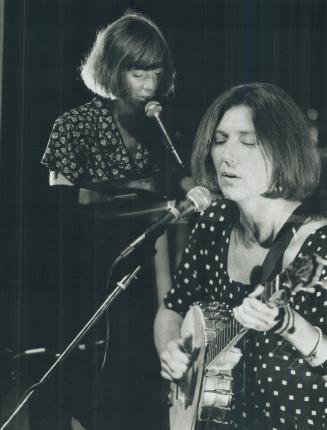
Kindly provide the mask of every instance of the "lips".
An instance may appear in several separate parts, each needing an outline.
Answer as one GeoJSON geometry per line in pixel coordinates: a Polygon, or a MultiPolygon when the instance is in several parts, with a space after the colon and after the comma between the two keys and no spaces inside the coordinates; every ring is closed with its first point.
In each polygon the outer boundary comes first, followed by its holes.
{"type": "Polygon", "coordinates": [[[156,95],[153,93],[148,93],[146,94],[139,94],[139,98],[146,100],[150,100],[156,95]]]}
{"type": "Polygon", "coordinates": [[[221,175],[223,177],[231,179],[235,179],[240,178],[233,172],[227,171],[223,171],[221,175]]]}

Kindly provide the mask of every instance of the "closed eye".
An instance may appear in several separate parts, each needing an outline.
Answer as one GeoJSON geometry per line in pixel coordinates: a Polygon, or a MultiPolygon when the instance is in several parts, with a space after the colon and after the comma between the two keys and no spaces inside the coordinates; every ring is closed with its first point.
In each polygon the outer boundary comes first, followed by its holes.
{"type": "Polygon", "coordinates": [[[252,146],[256,145],[256,139],[250,138],[241,138],[240,141],[242,143],[245,145],[252,146]]]}
{"type": "Polygon", "coordinates": [[[136,78],[140,78],[144,77],[144,75],[145,73],[141,71],[136,71],[132,73],[132,76],[136,78]]]}
{"type": "Polygon", "coordinates": [[[132,76],[135,78],[139,79],[143,79],[147,77],[155,77],[160,79],[161,78],[163,74],[163,70],[162,69],[148,70],[138,70],[136,69],[132,71],[132,76]]]}
{"type": "Polygon", "coordinates": [[[219,132],[217,132],[213,140],[212,144],[219,144],[217,145],[225,143],[228,139],[228,136],[223,133],[219,132]]]}
{"type": "Polygon", "coordinates": [[[240,135],[240,141],[241,143],[249,146],[256,145],[257,143],[257,139],[255,133],[250,132],[252,133],[245,132],[240,135]]]}

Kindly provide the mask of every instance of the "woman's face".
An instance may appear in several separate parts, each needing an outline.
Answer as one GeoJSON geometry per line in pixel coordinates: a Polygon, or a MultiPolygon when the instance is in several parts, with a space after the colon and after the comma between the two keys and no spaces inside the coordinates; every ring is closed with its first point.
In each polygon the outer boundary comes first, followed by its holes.
{"type": "Polygon", "coordinates": [[[137,69],[133,69],[123,72],[123,79],[125,87],[126,100],[136,105],[143,105],[153,98],[155,96],[162,79],[163,73],[163,68],[159,67],[158,68],[147,70],[137,69]]]}
{"type": "Polygon", "coordinates": [[[236,202],[240,202],[248,198],[258,197],[268,190],[272,169],[272,164],[264,152],[262,147],[258,141],[252,118],[252,110],[248,107],[244,105],[238,105],[232,107],[226,111],[218,125],[215,132],[211,148],[211,155],[216,172],[219,187],[225,197],[236,202]]]}

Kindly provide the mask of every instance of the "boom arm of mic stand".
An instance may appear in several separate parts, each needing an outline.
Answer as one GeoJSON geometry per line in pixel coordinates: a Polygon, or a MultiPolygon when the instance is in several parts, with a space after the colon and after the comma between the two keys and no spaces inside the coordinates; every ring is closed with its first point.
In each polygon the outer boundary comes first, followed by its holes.
{"type": "Polygon", "coordinates": [[[19,402],[19,403],[13,412],[9,417],[5,423],[1,426],[0,430],[4,430],[21,409],[27,402],[37,389],[53,372],[57,366],[63,362],[78,343],[112,303],[132,282],[136,278],[142,267],[140,264],[134,271],[129,274],[124,276],[117,284],[117,286],[111,294],[106,299],[88,321],[76,336],[60,355],[58,358],[38,382],[31,387],[23,400],[19,402]]]}
{"type": "Polygon", "coordinates": [[[159,114],[157,114],[153,116],[156,120],[162,132],[165,137],[165,141],[167,149],[172,153],[176,160],[178,164],[181,168],[184,168],[184,165],[177,152],[169,136],[166,131],[165,127],[163,125],[159,116],[159,114]]]}

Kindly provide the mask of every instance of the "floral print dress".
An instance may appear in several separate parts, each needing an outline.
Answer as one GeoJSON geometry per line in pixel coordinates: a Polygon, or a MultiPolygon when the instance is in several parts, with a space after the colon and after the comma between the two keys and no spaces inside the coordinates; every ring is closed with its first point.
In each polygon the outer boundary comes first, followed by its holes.
{"type": "Polygon", "coordinates": [[[61,174],[75,185],[104,182],[112,179],[135,178],[156,172],[157,167],[150,162],[149,149],[142,143],[138,142],[136,152],[135,159],[130,156],[123,141],[112,113],[110,101],[97,96],[93,100],[81,106],[70,110],[61,116],[55,121],[45,153],[42,158],[41,163],[47,166],[50,170],[61,174]]]}

